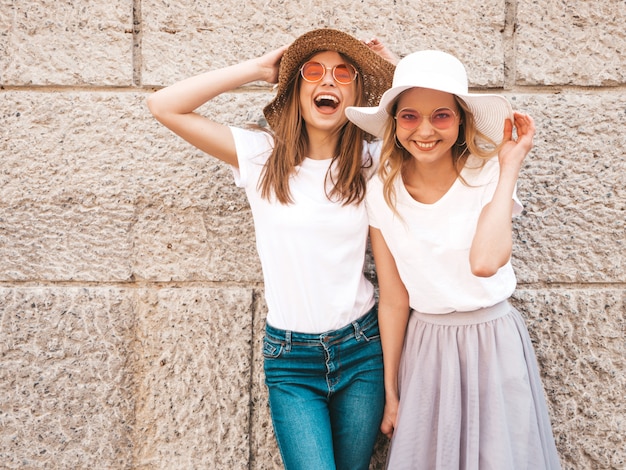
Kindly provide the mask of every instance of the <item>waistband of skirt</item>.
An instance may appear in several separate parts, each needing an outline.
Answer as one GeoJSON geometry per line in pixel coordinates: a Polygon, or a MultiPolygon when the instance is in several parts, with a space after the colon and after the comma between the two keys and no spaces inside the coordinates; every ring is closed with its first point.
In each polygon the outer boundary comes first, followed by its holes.
{"type": "Polygon", "coordinates": [[[339,329],[321,333],[304,333],[276,328],[266,323],[265,331],[267,336],[275,340],[293,343],[319,343],[320,341],[327,342],[340,340],[352,336],[360,336],[362,331],[366,331],[371,327],[378,325],[377,305],[375,305],[367,313],[343,327],[339,329]]]}
{"type": "Polygon", "coordinates": [[[507,299],[492,306],[470,311],[459,311],[443,314],[431,314],[419,312],[415,310],[411,310],[411,315],[417,318],[421,321],[428,323],[442,325],[469,325],[482,323],[491,321],[504,316],[511,312],[513,308],[507,299]]]}

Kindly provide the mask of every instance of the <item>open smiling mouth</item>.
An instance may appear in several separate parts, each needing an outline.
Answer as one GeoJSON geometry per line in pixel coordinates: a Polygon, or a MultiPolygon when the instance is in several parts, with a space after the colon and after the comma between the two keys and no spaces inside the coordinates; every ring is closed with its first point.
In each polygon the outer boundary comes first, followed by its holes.
{"type": "Polygon", "coordinates": [[[319,108],[325,107],[335,109],[339,106],[339,100],[335,96],[329,95],[319,95],[314,101],[316,106],[319,108]]]}

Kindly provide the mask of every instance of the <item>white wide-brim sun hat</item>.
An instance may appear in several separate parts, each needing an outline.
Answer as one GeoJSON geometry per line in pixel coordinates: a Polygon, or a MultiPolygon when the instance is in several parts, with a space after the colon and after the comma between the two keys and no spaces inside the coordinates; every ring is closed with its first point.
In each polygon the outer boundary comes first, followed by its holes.
{"type": "Polygon", "coordinates": [[[397,97],[404,91],[415,87],[426,88],[454,94],[463,100],[468,106],[474,117],[476,128],[498,145],[503,139],[504,124],[506,119],[513,119],[513,112],[510,104],[503,96],[492,94],[469,94],[468,89],[468,82],[466,70],[462,63],[455,57],[447,53],[436,50],[425,50],[410,54],[400,60],[396,67],[391,88],[382,95],[379,106],[373,107],[348,107],[345,112],[349,120],[367,132],[378,137],[383,137],[390,113],[397,97]]]}

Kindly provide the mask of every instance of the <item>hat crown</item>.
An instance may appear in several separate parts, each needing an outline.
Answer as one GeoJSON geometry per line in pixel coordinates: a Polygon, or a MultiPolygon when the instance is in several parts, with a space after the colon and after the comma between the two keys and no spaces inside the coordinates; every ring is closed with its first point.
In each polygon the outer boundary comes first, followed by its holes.
{"type": "Polygon", "coordinates": [[[468,95],[468,82],[466,70],[462,63],[455,57],[442,51],[432,50],[425,50],[412,53],[406,56],[397,64],[393,82],[393,88],[400,87],[416,87],[433,89],[457,95],[468,95]]]}
{"type": "Polygon", "coordinates": [[[334,51],[346,56],[358,70],[360,79],[363,84],[363,91],[367,103],[371,106],[377,104],[384,91],[388,89],[392,81],[395,66],[372,50],[361,41],[344,32],[328,28],[322,28],[307,32],[296,39],[285,52],[280,62],[277,93],[275,97],[264,109],[264,114],[268,123],[274,128],[285,107],[287,90],[290,84],[295,83],[294,78],[299,74],[299,70],[304,61],[316,53],[326,51],[334,51]]]}

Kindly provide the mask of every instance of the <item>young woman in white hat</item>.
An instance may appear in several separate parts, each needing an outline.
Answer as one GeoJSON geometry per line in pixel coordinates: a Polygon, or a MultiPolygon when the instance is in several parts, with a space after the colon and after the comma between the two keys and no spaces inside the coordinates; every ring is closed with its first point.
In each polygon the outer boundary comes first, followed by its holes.
{"type": "Polygon", "coordinates": [[[521,315],[508,301],[517,284],[510,260],[512,249],[512,217],[523,209],[516,195],[516,184],[522,162],[531,149],[535,128],[531,116],[513,112],[507,100],[499,95],[469,94],[465,67],[454,57],[440,51],[421,51],[408,55],[397,64],[392,88],[385,92],[378,107],[347,108],[347,117],[367,132],[384,138],[379,174],[369,182],[366,200],[371,227],[370,232],[380,290],[379,317],[384,356],[386,406],[381,430],[392,438],[388,462],[389,469],[469,470],[556,469],[560,466],[532,344],[521,315]]]}
{"type": "Polygon", "coordinates": [[[290,470],[368,469],[382,414],[384,401],[382,359],[373,286],[363,275],[368,225],[364,199],[366,182],[378,164],[381,142],[372,142],[371,136],[347,121],[344,111],[348,105],[375,105],[392,82],[394,57],[375,39],[368,45],[343,32],[322,28],[302,35],[287,48],[280,48],[261,57],[193,77],[156,92],[148,100],[149,109],[160,122],[198,148],[232,166],[237,185],[245,189],[254,218],[257,248],[263,269],[268,310],[263,355],[273,425],[285,467],[290,470]],[[263,109],[272,132],[225,126],[195,112],[198,107],[222,93],[254,81],[279,82],[275,99],[263,109]]]}

